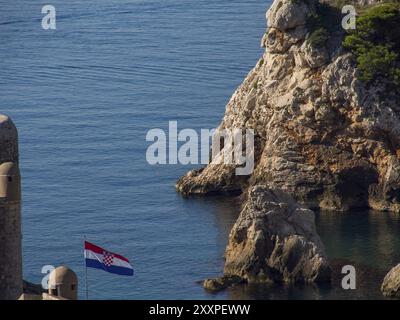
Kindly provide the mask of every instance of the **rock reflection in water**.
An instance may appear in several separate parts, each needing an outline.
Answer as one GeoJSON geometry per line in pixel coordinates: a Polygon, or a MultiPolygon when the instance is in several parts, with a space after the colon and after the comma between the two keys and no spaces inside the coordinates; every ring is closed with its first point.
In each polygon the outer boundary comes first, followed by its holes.
{"type": "Polygon", "coordinates": [[[328,284],[307,284],[291,285],[269,284],[251,284],[233,287],[227,290],[229,299],[247,299],[270,300],[288,300],[319,299],[323,300],[332,299],[348,300],[353,299],[385,299],[380,292],[381,281],[386,273],[382,270],[369,267],[360,264],[356,264],[351,261],[336,259],[332,261],[333,273],[332,283],[328,284]],[[342,266],[349,264],[354,265],[357,271],[357,290],[343,290],[341,286],[342,275],[341,272],[342,266]]]}

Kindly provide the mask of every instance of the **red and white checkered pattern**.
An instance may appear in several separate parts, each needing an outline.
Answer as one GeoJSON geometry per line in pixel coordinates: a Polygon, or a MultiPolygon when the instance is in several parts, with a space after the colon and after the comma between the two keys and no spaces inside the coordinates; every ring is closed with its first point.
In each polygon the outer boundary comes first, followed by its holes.
{"type": "Polygon", "coordinates": [[[103,253],[103,263],[108,267],[112,265],[113,263],[114,255],[112,253],[105,251],[103,253]]]}

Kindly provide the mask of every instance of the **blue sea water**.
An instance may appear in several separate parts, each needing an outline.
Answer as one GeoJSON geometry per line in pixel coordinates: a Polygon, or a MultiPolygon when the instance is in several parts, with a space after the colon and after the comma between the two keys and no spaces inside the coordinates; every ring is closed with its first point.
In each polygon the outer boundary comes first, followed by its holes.
{"type": "MultiPolygon", "coordinates": [[[[196,281],[222,273],[223,254],[229,232],[238,214],[239,204],[235,199],[225,198],[183,199],[174,189],[175,181],[193,167],[180,165],[150,166],[146,161],[145,154],[149,143],[145,141],[147,130],[154,128],[168,128],[168,120],[177,120],[179,128],[210,129],[218,125],[231,94],[255,64],[262,52],[259,44],[266,27],[265,12],[271,2],[267,0],[92,0],[46,1],[21,0],[2,4],[0,15],[0,112],[10,115],[20,131],[20,165],[23,178],[23,240],[24,278],[32,282],[41,283],[43,265],[67,265],[78,273],[80,298],[84,298],[84,283],[83,238],[130,258],[136,271],[133,278],[120,277],[97,270],[88,270],[89,296],[94,299],[127,299],[320,298],[347,298],[346,293],[330,288],[319,289],[248,286],[229,290],[215,295],[206,293],[196,281]],[[57,11],[57,29],[45,31],[41,27],[41,7],[46,4],[53,4],[57,11]]],[[[385,270],[400,260],[399,241],[395,236],[399,229],[399,218],[394,215],[362,212],[343,215],[319,214],[317,223],[330,256],[385,270]]],[[[373,283],[360,293],[360,297],[375,298],[379,296],[376,290],[378,273],[372,275],[373,283]]]]}

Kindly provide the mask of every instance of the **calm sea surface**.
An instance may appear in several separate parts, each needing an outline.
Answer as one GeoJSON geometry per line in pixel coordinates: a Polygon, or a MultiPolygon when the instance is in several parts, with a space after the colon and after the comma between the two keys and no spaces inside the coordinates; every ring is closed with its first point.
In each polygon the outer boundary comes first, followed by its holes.
{"type": "Polygon", "coordinates": [[[266,26],[265,13],[271,1],[251,0],[242,1],[234,0],[95,0],[43,1],[20,0],[3,3],[0,15],[0,112],[10,115],[18,127],[20,136],[20,164],[23,177],[23,247],[25,279],[39,283],[42,278],[41,270],[44,265],[68,265],[78,273],[80,284],[80,297],[84,298],[83,237],[99,245],[128,257],[133,263],[136,273],[134,278],[120,277],[97,270],[89,270],[90,297],[96,299],[149,299],[294,298],[378,298],[379,283],[384,272],[400,260],[399,219],[396,215],[368,212],[341,214],[322,213],[317,216],[318,228],[330,256],[338,266],[351,262],[360,269],[360,289],[351,293],[338,289],[338,284],[326,287],[284,287],[248,286],[231,289],[216,295],[206,293],[196,281],[222,273],[224,249],[230,229],[238,214],[238,203],[227,198],[184,199],[174,191],[174,181],[192,167],[177,165],[152,167],[146,163],[145,153],[149,143],[145,141],[146,132],[152,128],[168,128],[168,120],[178,120],[178,128],[213,128],[218,125],[229,97],[254,65],[262,52],[259,43],[266,26]],[[44,31],[41,27],[41,6],[51,3],[57,10],[57,31],[44,31]]]}

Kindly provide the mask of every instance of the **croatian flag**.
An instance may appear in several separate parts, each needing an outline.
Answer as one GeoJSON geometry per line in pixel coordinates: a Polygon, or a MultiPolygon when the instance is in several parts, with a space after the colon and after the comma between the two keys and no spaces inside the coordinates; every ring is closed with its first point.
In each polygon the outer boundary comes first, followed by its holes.
{"type": "Polygon", "coordinates": [[[86,263],[86,267],[101,269],[108,272],[120,275],[133,276],[134,272],[133,267],[130,265],[129,260],[122,256],[108,251],[104,249],[89,242],[85,241],[84,246],[84,255],[86,263]]]}

